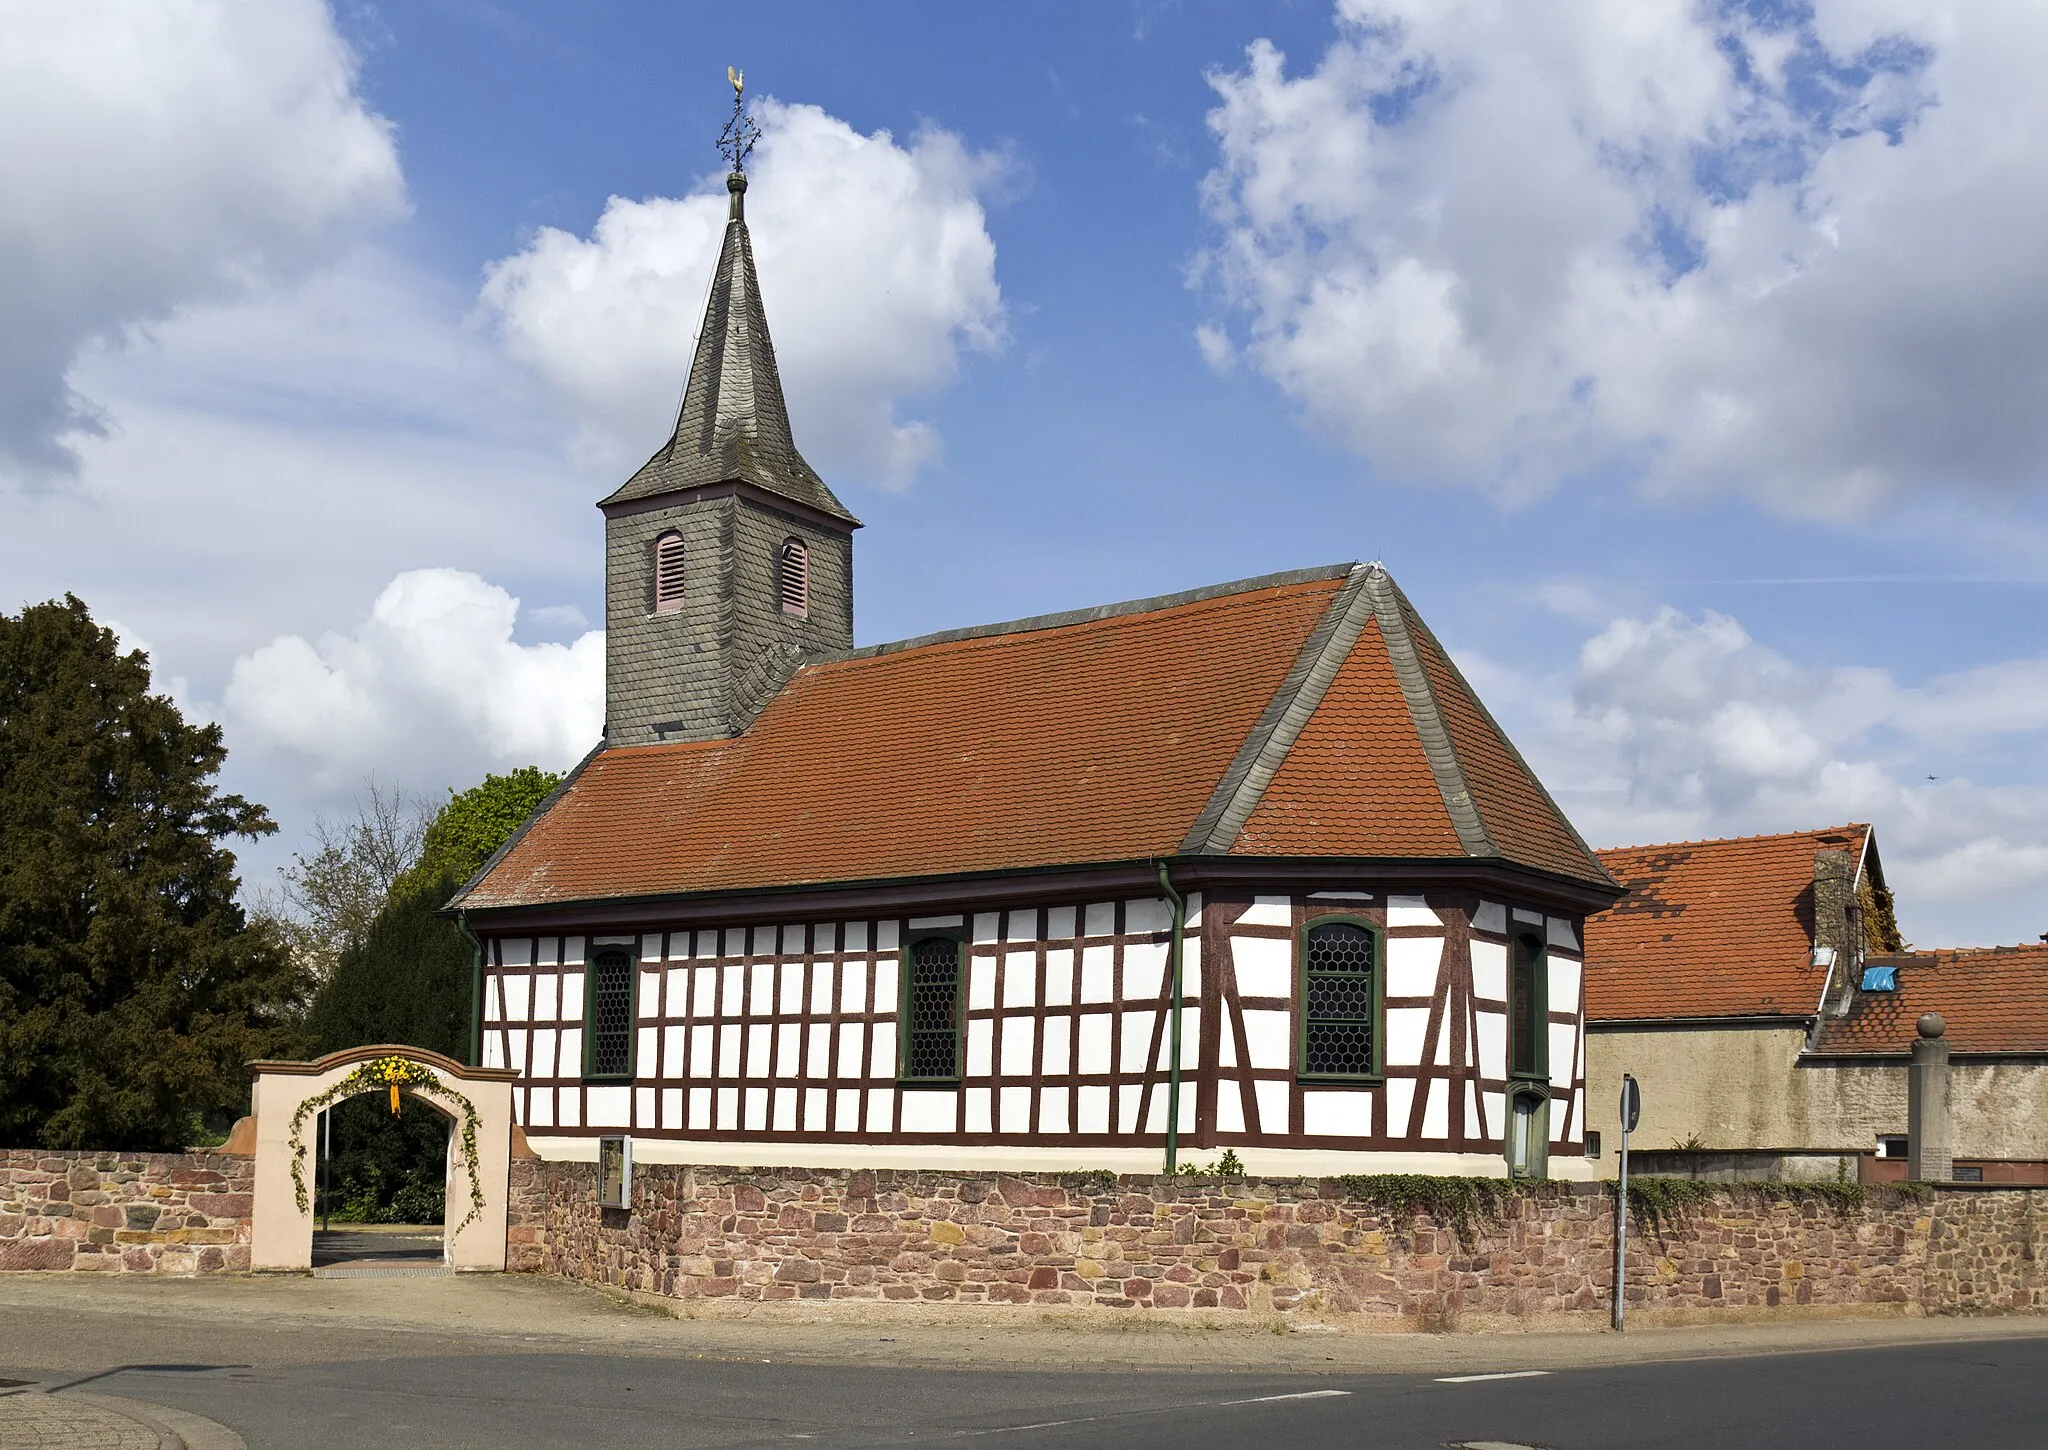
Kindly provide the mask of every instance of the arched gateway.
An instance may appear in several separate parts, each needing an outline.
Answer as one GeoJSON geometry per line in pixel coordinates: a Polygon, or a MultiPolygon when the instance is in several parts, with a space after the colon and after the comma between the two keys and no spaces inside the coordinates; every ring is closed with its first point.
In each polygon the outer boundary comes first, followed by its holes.
{"type": "Polygon", "coordinates": [[[311,1062],[261,1061],[251,1063],[256,1143],[251,1265],[256,1270],[305,1270],[312,1263],[313,1195],[318,1113],[349,1097],[369,1093],[413,1096],[453,1120],[448,1164],[446,1262],[456,1270],[502,1270],[505,1265],[509,1162],[515,1146],[511,1093],[516,1071],[467,1067],[437,1053],[407,1046],[373,1045],[337,1052],[311,1062]]]}

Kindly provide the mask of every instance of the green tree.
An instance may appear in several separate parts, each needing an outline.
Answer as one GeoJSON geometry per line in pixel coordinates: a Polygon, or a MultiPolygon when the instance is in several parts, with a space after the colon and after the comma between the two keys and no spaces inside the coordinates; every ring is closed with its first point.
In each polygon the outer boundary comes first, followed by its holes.
{"type": "Polygon", "coordinates": [[[121,1149],[179,1149],[203,1122],[221,1127],[246,1105],[246,1060],[292,1051],[305,981],[274,929],[249,923],[236,902],[235,856],[223,843],[276,830],[264,809],[215,786],[226,753],[218,725],[190,726],[168,698],[150,693],[150,667],[142,651],[124,653],[78,599],[69,596],[0,618],[0,1144],[121,1149]]]}
{"type": "Polygon", "coordinates": [[[457,888],[469,879],[512,835],[560,783],[563,776],[528,765],[504,775],[487,774],[481,784],[461,793],[454,792],[426,829],[419,863],[422,870],[454,876],[457,888]]]}

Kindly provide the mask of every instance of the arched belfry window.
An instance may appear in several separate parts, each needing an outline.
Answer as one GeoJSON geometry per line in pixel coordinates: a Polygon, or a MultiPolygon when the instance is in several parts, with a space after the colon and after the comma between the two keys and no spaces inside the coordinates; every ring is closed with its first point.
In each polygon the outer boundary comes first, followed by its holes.
{"type": "Polygon", "coordinates": [[[809,599],[808,550],[802,540],[792,537],[783,541],[777,552],[777,591],[782,613],[807,618],[809,599]]]}
{"type": "Polygon", "coordinates": [[[685,559],[684,539],[680,533],[670,531],[658,536],[654,546],[654,606],[657,613],[678,612],[684,607],[685,559]]]}

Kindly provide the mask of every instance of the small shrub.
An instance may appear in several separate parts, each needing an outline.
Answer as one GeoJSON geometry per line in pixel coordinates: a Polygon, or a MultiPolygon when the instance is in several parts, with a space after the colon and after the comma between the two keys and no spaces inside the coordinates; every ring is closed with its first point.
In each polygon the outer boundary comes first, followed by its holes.
{"type": "Polygon", "coordinates": [[[1501,1179],[1402,1174],[1347,1175],[1338,1180],[1348,1197],[1383,1206],[1392,1215],[1411,1219],[1425,1211],[1438,1223],[1451,1227],[1463,1248],[1471,1249],[1476,1241],[1479,1220],[1496,1220],[1517,1186],[1508,1180],[1501,1179]]]}

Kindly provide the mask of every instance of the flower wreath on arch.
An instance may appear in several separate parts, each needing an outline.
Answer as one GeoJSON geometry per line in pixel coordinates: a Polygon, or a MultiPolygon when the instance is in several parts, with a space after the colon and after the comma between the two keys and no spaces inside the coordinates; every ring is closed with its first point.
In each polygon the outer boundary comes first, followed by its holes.
{"type": "Polygon", "coordinates": [[[458,1232],[480,1217],[485,1203],[481,1182],[477,1137],[481,1118],[473,1103],[463,1093],[444,1083],[432,1068],[395,1055],[367,1060],[327,1090],[301,1103],[293,1116],[289,1141],[295,1199],[300,1213],[310,1212],[310,1198],[303,1165],[307,1151],[302,1134],[308,1119],[340,1099],[387,1087],[395,1114],[401,1090],[439,1099],[460,1109],[460,1143],[469,1186],[470,1210],[450,1232],[458,1232]]]}

